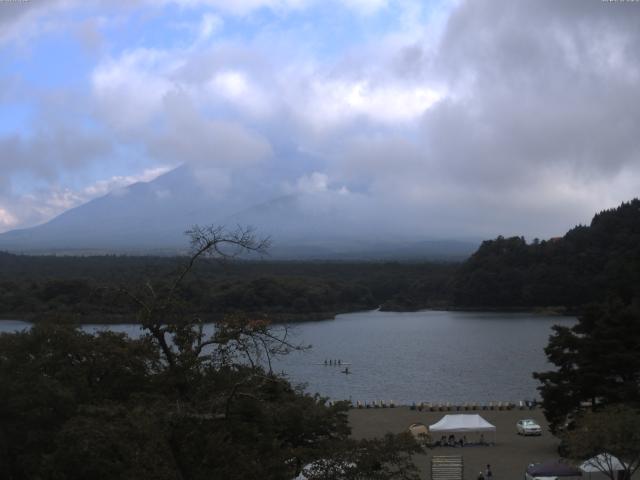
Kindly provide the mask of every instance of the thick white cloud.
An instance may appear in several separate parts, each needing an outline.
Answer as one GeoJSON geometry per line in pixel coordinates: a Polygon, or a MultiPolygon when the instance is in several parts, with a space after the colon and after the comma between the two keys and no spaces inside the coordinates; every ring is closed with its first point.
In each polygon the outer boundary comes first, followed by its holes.
{"type": "Polygon", "coordinates": [[[0,232],[7,230],[13,227],[18,223],[18,219],[5,209],[0,207],[0,232]]]}
{"type": "Polygon", "coordinates": [[[148,182],[170,170],[173,166],[160,166],[143,170],[137,174],[115,176],[90,183],[84,187],[75,189],[58,185],[37,189],[28,193],[9,192],[4,194],[0,193],[0,205],[7,205],[0,208],[0,233],[18,227],[37,225],[72,208],[82,205],[88,201],[111,192],[115,193],[128,186],[138,182],[148,182]]]}
{"type": "Polygon", "coordinates": [[[147,125],[161,109],[164,97],[173,87],[171,80],[172,73],[177,67],[174,62],[166,53],[152,49],[138,49],[126,53],[116,60],[109,60],[97,67],[92,76],[93,91],[98,106],[108,122],[117,129],[128,130],[134,130],[147,125]]]}
{"type": "Polygon", "coordinates": [[[154,158],[165,158],[169,160],[185,162],[198,167],[221,167],[242,169],[268,158],[272,153],[269,142],[261,136],[251,131],[239,123],[225,120],[211,119],[200,113],[187,94],[176,92],[164,97],[163,124],[155,131],[148,133],[147,146],[154,158]]]}
{"type": "MultiPolygon", "coordinates": [[[[515,2],[489,0],[457,1],[439,8],[427,23],[420,20],[425,6],[416,1],[350,0],[342,4],[366,15],[400,4],[404,16],[399,28],[328,56],[315,50],[314,43],[294,42],[301,31],[275,33],[271,24],[250,38],[224,37],[227,14],[246,15],[265,7],[280,12],[312,7],[314,1],[256,0],[225,2],[215,0],[175,0],[184,10],[206,5],[213,10],[196,20],[186,42],[166,47],[136,47],[100,60],[91,76],[91,104],[96,107],[95,120],[108,134],[83,131],[73,141],[67,131],[56,137],[69,158],[68,165],[104,155],[114,145],[136,146],[163,164],[188,163],[200,169],[202,180],[231,195],[242,180],[249,195],[288,193],[304,194],[370,221],[378,214],[391,228],[454,235],[524,234],[545,236],[558,234],[604,207],[609,207],[636,194],[640,175],[640,141],[637,134],[640,113],[640,9],[637,4],[591,0],[515,2]]],[[[0,139],[11,157],[35,164],[39,153],[60,148],[50,134],[31,141],[17,136],[0,139]]],[[[22,218],[2,205],[3,218],[22,218]]]]}
{"type": "Polygon", "coordinates": [[[352,122],[355,117],[362,116],[371,120],[392,125],[397,123],[414,121],[419,117],[430,107],[441,98],[441,94],[428,87],[417,86],[385,85],[375,86],[365,79],[353,82],[341,80],[328,80],[318,79],[313,81],[310,91],[306,92],[312,100],[302,109],[302,115],[315,126],[321,127],[339,125],[352,122]]]}

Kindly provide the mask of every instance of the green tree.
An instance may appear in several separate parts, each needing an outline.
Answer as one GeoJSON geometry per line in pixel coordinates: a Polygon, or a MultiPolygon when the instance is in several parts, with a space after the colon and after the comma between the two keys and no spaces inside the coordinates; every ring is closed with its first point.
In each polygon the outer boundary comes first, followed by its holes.
{"type": "Polygon", "coordinates": [[[606,475],[612,480],[618,480],[617,464],[619,460],[624,472],[623,478],[630,479],[640,466],[640,413],[637,409],[621,406],[609,406],[599,411],[591,412],[586,412],[578,418],[573,429],[567,432],[563,436],[570,457],[581,461],[589,459],[593,459],[590,463],[601,472],[606,475]]]}
{"type": "Polygon", "coordinates": [[[286,329],[276,329],[261,317],[229,316],[211,328],[187,307],[193,292],[181,287],[197,261],[209,256],[224,260],[244,250],[262,252],[268,243],[257,239],[246,229],[230,233],[220,228],[195,228],[190,232],[193,250],[188,262],[169,283],[150,280],[137,289],[122,289],[138,308],[143,334],[138,341],[115,333],[87,334],[75,327],[44,323],[20,334],[0,334],[0,477],[12,480],[32,479],[77,480],[88,478],[109,479],[200,480],[218,478],[233,480],[263,478],[290,480],[306,465],[322,460],[353,465],[347,478],[418,479],[410,456],[421,450],[409,436],[389,436],[381,440],[355,441],[349,438],[346,403],[327,406],[323,397],[308,395],[271,370],[271,358],[301,347],[288,342],[286,329]]]}
{"type": "Polygon", "coordinates": [[[558,368],[552,371],[533,374],[541,382],[540,391],[546,416],[553,431],[563,426],[584,408],[601,408],[608,405],[623,404],[634,406],[640,405],[640,325],[640,306],[638,301],[626,304],[616,299],[605,304],[590,306],[573,327],[556,326],[545,350],[548,360],[558,368]]]}

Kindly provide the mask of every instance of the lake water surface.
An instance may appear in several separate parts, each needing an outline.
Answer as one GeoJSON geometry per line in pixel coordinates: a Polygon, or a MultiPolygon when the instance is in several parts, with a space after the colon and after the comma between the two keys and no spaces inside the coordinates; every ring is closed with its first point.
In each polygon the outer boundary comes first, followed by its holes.
{"type": "MultiPolygon", "coordinates": [[[[291,354],[275,362],[274,368],[285,372],[294,383],[307,383],[307,390],[335,399],[350,399],[354,401],[393,400],[398,404],[426,401],[433,402],[465,402],[514,401],[537,397],[536,384],[530,373],[550,368],[543,351],[554,324],[571,325],[576,319],[525,313],[486,313],[439,311],[425,311],[406,313],[371,311],[339,315],[333,320],[288,325],[293,342],[313,345],[310,350],[291,354]],[[340,372],[346,367],[323,366],[325,359],[336,359],[351,363],[349,375],[340,372]]],[[[88,332],[107,328],[137,336],[141,332],[138,325],[83,326],[88,332]]],[[[30,327],[27,322],[0,321],[0,331],[15,331],[30,327]]]]}

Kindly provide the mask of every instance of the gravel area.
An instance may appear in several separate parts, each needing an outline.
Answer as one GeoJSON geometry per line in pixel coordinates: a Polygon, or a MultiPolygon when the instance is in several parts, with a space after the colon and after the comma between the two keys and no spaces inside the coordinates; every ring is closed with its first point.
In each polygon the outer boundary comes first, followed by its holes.
{"type": "MultiPolygon", "coordinates": [[[[397,408],[356,409],[350,410],[349,417],[353,438],[369,438],[383,436],[386,432],[398,433],[406,431],[412,423],[422,423],[428,426],[435,423],[447,414],[466,413],[477,413],[496,427],[495,446],[437,447],[426,450],[427,455],[417,455],[415,461],[421,471],[421,478],[430,479],[430,460],[433,455],[462,455],[464,460],[464,480],[476,480],[480,471],[485,469],[487,464],[491,465],[493,473],[493,480],[515,480],[524,478],[524,472],[528,464],[558,459],[557,448],[559,440],[550,434],[541,409],[523,410],[448,412],[429,412],[412,410],[408,407],[395,407],[397,408]],[[535,437],[531,436],[523,437],[516,433],[516,421],[532,417],[543,429],[543,435],[535,437]]],[[[493,434],[485,435],[486,440],[492,440],[493,434]]],[[[472,441],[474,436],[468,435],[468,440],[472,441]]]]}

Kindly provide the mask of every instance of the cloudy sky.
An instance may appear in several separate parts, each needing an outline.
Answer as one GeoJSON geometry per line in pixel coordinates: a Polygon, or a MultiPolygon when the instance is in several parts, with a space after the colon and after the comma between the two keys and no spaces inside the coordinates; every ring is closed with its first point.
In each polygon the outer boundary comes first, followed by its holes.
{"type": "Polygon", "coordinates": [[[65,210],[133,182],[149,180],[181,164],[191,165],[219,195],[235,195],[238,182],[260,182],[260,195],[303,193],[322,202],[333,196],[369,218],[426,226],[434,236],[557,235],[601,210],[638,196],[640,183],[640,2],[585,0],[341,0],[0,0],[0,231],[38,224],[65,210]]]}

